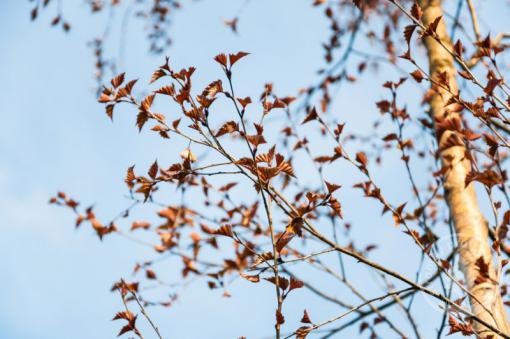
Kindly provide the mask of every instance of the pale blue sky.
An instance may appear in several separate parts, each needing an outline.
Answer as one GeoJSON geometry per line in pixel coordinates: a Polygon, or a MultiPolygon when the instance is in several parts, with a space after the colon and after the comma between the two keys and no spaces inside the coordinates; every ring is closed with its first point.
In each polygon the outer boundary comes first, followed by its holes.
{"type": "MultiPolygon", "coordinates": [[[[29,22],[30,5],[26,1],[0,0],[0,76],[0,112],[2,127],[0,138],[0,255],[4,261],[0,274],[0,339],[57,339],[114,338],[121,324],[109,321],[122,306],[118,296],[109,292],[110,283],[129,275],[135,261],[156,257],[151,252],[113,236],[100,243],[88,227],[75,232],[71,213],[47,204],[48,199],[58,190],[64,190],[86,204],[97,203],[100,216],[110,218],[127,205],[123,175],[127,167],[135,163],[145,169],[153,160],[172,161],[178,153],[166,143],[146,134],[138,134],[134,127],[134,117],[128,110],[116,112],[114,125],[105,117],[102,107],[94,101],[93,58],[86,42],[103,30],[105,16],[89,17],[81,1],[64,1],[64,11],[73,26],[70,35],[49,27],[50,14],[46,13],[34,23],[29,22]]],[[[238,91],[255,97],[267,81],[274,82],[278,93],[289,96],[310,82],[319,66],[322,54],[321,41],[326,37],[327,27],[320,12],[310,7],[310,1],[284,0],[252,0],[246,8],[240,22],[240,36],[233,35],[221,22],[236,14],[239,3],[229,0],[205,0],[186,5],[176,16],[172,29],[174,43],[168,52],[175,66],[197,65],[196,84],[201,85],[222,76],[212,59],[217,53],[243,50],[253,53],[236,68],[240,77],[238,91]]],[[[221,297],[221,292],[210,292],[202,281],[190,284],[177,304],[169,309],[150,309],[165,338],[236,338],[244,334],[250,339],[271,335],[274,314],[273,289],[262,285],[245,293],[247,281],[236,281],[229,290],[234,296],[228,299],[221,297]]],[[[359,194],[349,193],[342,198],[348,218],[360,226],[355,232],[373,235],[384,247],[382,262],[410,274],[417,259],[412,250],[408,260],[401,260],[399,248],[402,243],[411,247],[409,240],[393,227],[389,218],[379,218],[380,210],[359,199],[359,194]]],[[[369,76],[356,85],[340,91],[336,107],[343,121],[349,121],[349,128],[363,131],[371,127],[366,123],[378,114],[373,102],[386,94],[380,91],[381,80],[375,81],[369,76]]],[[[129,26],[124,70],[129,78],[140,78],[145,85],[153,69],[162,63],[162,56],[149,56],[140,25],[134,22],[129,26]]],[[[303,308],[308,308],[314,320],[325,320],[341,310],[297,292],[286,303],[292,325],[285,330],[295,329],[303,308]]],[[[377,175],[387,187],[397,187],[390,196],[402,202],[409,198],[408,182],[402,182],[403,169],[391,159],[377,175]]],[[[327,173],[349,185],[354,172],[343,165],[327,173]]],[[[302,178],[307,178],[307,169],[302,167],[296,169],[302,178]]],[[[379,79],[397,78],[396,74],[388,71],[379,79]]],[[[496,21],[499,25],[509,13],[506,9],[496,21]]],[[[428,310],[426,302],[422,300],[418,310],[428,310]]],[[[484,1],[494,9],[498,1],[484,1]]],[[[114,45],[110,51],[116,53],[119,47],[114,45]]],[[[360,289],[366,287],[362,279],[360,289]]]]}

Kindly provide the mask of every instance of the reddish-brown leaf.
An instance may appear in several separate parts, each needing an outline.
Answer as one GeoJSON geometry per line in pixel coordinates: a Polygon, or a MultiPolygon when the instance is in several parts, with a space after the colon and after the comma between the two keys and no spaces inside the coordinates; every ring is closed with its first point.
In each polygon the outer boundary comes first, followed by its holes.
{"type": "Polygon", "coordinates": [[[154,71],[152,75],[149,84],[153,83],[162,77],[166,75],[165,71],[161,69],[156,69],[158,70],[154,71]]]}
{"type": "Polygon", "coordinates": [[[230,134],[234,132],[239,131],[239,126],[237,122],[233,121],[229,121],[222,125],[222,126],[218,131],[216,134],[216,137],[218,137],[222,136],[226,134],[230,134]]]}
{"type": "Polygon", "coordinates": [[[288,230],[297,235],[300,237],[302,237],[302,228],[304,224],[304,222],[303,218],[299,217],[294,217],[296,218],[293,218],[287,227],[288,230]]]}
{"type": "Polygon", "coordinates": [[[137,114],[137,119],[136,124],[139,130],[140,132],[147,121],[148,121],[149,117],[147,113],[143,112],[139,112],[138,116],[137,114]]]}
{"type": "Polygon", "coordinates": [[[232,67],[237,61],[246,56],[250,54],[249,53],[243,52],[239,52],[235,54],[229,54],[229,58],[230,66],[232,67]]]}
{"type": "Polygon", "coordinates": [[[357,161],[364,167],[366,167],[368,163],[368,160],[366,154],[363,152],[360,152],[356,153],[356,161],[357,161]]]}
{"type": "Polygon", "coordinates": [[[119,87],[123,82],[125,78],[125,73],[121,73],[112,79],[111,82],[112,86],[115,88],[119,87]]]}
{"type": "Polygon", "coordinates": [[[143,221],[137,221],[133,222],[131,227],[131,231],[138,229],[140,229],[140,228],[145,230],[149,229],[151,224],[149,222],[143,221]]]}
{"type": "Polygon", "coordinates": [[[301,320],[302,323],[305,323],[312,324],[312,322],[306,309],[305,308],[303,316],[301,320]]]}
{"type": "Polygon", "coordinates": [[[411,12],[412,16],[418,20],[422,20],[421,19],[423,13],[421,8],[417,2],[415,2],[412,7],[411,10],[411,12]]]}
{"type": "Polygon", "coordinates": [[[221,227],[214,232],[215,235],[222,235],[228,237],[233,238],[234,236],[231,225],[226,224],[221,227]]]}
{"type": "Polygon", "coordinates": [[[304,282],[291,276],[290,279],[290,283],[289,290],[299,289],[300,288],[304,287],[304,282]]]}
{"type": "Polygon", "coordinates": [[[148,172],[148,175],[153,179],[155,179],[157,175],[159,167],[158,166],[157,159],[151,166],[148,172]]]}
{"type": "Polygon", "coordinates": [[[283,249],[295,236],[295,234],[291,232],[284,232],[278,239],[276,243],[276,249],[279,254],[283,249]]]}
{"type": "Polygon", "coordinates": [[[147,279],[154,280],[158,277],[156,275],[155,272],[149,269],[146,270],[146,275],[147,279]]]}
{"type": "Polygon", "coordinates": [[[224,54],[222,53],[218,55],[214,58],[214,60],[222,65],[222,66],[227,67],[227,56],[224,54]]]}
{"type": "Polygon", "coordinates": [[[244,109],[245,109],[247,105],[251,103],[252,101],[250,97],[246,97],[244,98],[237,98],[238,102],[240,103],[243,108],[244,109]]]}
{"type": "Polygon", "coordinates": [[[171,96],[172,96],[175,94],[175,90],[174,86],[166,85],[168,86],[164,86],[155,91],[155,93],[171,96]]]}
{"type": "Polygon", "coordinates": [[[125,178],[125,182],[130,190],[131,189],[134,187],[134,182],[136,179],[135,172],[134,174],[134,169],[135,165],[129,167],[125,178]]]}
{"type": "Polygon", "coordinates": [[[419,70],[416,70],[409,74],[413,77],[413,79],[419,83],[421,83],[424,78],[424,77],[423,73],[419,70]]]}
{"type": "Polygon", "coordinates": [[[278,309],[276,312],[276,321],[278,325],[280,325],[284,323],[285,321],[285,319],[281,312],[278,309]]]}
{"type": "Polygon", "coordinates": [[[326,186],[329,194],[331,194],[337,190],[341,188],[341,185],[339,185],[327,182],[326,180],[325,182],[326,186]]]}
{"type": "Polygon", "coordinates": [[[310,121],[315,120],[318,118],[318,115],[315,107],[313,107],[302,122],[301,124],[304,124],[310,121]]]}

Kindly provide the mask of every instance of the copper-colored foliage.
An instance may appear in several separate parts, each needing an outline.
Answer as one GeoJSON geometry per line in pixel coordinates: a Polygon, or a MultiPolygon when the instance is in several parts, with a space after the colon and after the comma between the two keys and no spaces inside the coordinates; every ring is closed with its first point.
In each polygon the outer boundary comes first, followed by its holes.
{"type": "MultiPolygon", "coordinates": [[[[328,34],[321,38],[322,61],[313,81],[298,84],[301,90],[281,96],[278,81],[265,83],[254,93],[243,67],[255,67],[247,52],[222,52],[211,58],[209,66],[221,74],[208,79],[191,65],[176,69],[167,56],[163,64],[145,75],[145,86],[129,73],[113,73],[109,82],[104,79],[108,69],[116,69],[105,57],[106,37],[93,40],[97,77],[102,85],[97,100],[112,121],[122,104],[142,138],[153,137],[161,144],[145,150],[155,161],[130,166],[124,175],[129,206],[118,213],[110,213],[101,205],[86,208],[61,191],[49,201],[74,213],[76,227],[87,227],[101,239],[117,236],[147,247],[154,257],[135,262],[132,282],[118,281],[112,290],[120,293],[125,308],[112,319],[125,322],[117,335],[143,336],[138,329],[135,308],[161,338],[144,307],[173,305],[189,280],[197,279],[219,297],[240,298],[238,287],[251,293],[270,288],[275,303],[263,312],[272,312],[275,337],[293,336],[303,339],[320,329],[324,337],[343,336],[344,326],[377,339],[383,323],[391,337],[407,337],[414,332],[455,334],[510,338],[510,332],[503,303],[510,305],[506,266],[509,258],[508,229],[510,222],[507,169],[510,101],[503,60],[507,48],[506,35],[482,35],[472,4],[452,15],[445,15],[440,1],[358,0],[312,0],[313,10],[320,11],[328,34]],[[415,310],[409,300],[418,292],[443,306],[439,324],[415,310]],[[328,320],[307,301],[312,298],[341,306],[347,311],[328,320]],[[388,248],[380,233],[386,230],[391,242],[392,259],[406,264],[418,252],[417,271],[410,272],[407,265],[384,266],[388,248]],[[370,293],[359,287],[359,270],[368,268],[374,279],[370,293]],[[164,291],[162,299],[145,299],[147,288],[154,286],[164,291]],[[160,263],[169,259],[179,272],[170,278],[160,263]],[[290,297],[300,299],[299,313],[288,301],[290,297]],[[307,326],[291,329],[289,323],[300,319],[307,326]],[[351,96],[350,89],[364,86],[358,97],[351,96]],[[382,283],[384,294],[374,298],[372,291],[379,291],[382,283]],[[230,288],[238,276],[242,278],[234,290],[230,288]],[[452,301],[452,290],[463,295],[452,301]],[[404,305],[403,312],[387,311],[404,305]],[[464,280],[458,272],[460,260],[464,280]]],[[[139,16],[148,24],[150,50],[160,53],[168,43],[170,15],[181,5],[175,1],[141,0],[139,16]]],[[[93,13],[121,6],[121,1],[87,1],[93,13]]],[[[235,33],[239,33],[240,11],[224,23],[235,33]]],[[[29,14],[34,21],[51,0],[36,3],[29,14]]],[[[50,22],[68,31],[71,27],[61,12],[50,22]]],[[[267,80],[278,79],[278,74],[270,74],[267,80]]]]}

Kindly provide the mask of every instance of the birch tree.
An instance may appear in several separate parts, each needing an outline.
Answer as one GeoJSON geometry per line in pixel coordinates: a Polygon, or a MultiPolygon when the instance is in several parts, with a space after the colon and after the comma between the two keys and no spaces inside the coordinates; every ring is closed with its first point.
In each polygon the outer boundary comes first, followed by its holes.
{"type": "MultiPolygon", "coordinates": [[[[238,83],[247,82],[237,65],[250,66],[250,52],[230,50],[211,57],[211,66],[222,70],[222,79],[210,79],[204,89],[194,86],[195,66],[174,64],[167,55],[169,43],[186,37],[172,35],[172,19],[182,6],[192,6],[191,1],[115,1],[85,1],[92,13],[117,12],[146,21],[148,50],[160,56],[162,64],[153,71],[147,84],[137,80],[142,75],[119,69],[119,63],[104,50],[113,38],[109,30],[92,42],[99,101],[109,119],[114,119],[121,105],[132,112],[137,131],[151,138],[161,138],[175,155],[173,163],[138,164],[125,170],[128,207],[109,220],[99,220],[93,207],[84,207],[67,193],[59,192],[50,202],[70,209],[76,216],[76,227],[88,224],[101,240],[115,235],[153,250],[155,257],[136,263],[134,279],[119,278],[111,290],[120,295],[122,310],[113,317],[124,322],[118,334],[161,337],[165,324],[157,324],[150,316],[150,307],[171,307],[180,291],[165,299],[152,300],[144,294],[144,285],[155,284],[163,291],[196,278],[225,297],[230,297],[229,286],[237,277],[245,281],[246,293],[257,293],[257,289],[273,289],[272,328],[260,328],[260,335],[270,334],[276,338],[335,337],[355,328],[361,337],[425,338],[455,334],[485,338],[510,338],[510,327],[506,311],[508,280],[506,268],[510,254],[507,232],[510,219],[507,172],[510,128],[510,90],[503,75],[508,71],[507,32],[497,32],[490,21],[509,11],[501,2],[501,13],[485,13],[483,26],[476,10],[486,3],[469,0],[445,2],[438,0],[304,0],[312,11],[321,11],[329,35],[321,37],[324,59],[314,61],[319,69],[315,78],[306,80],[298,93],[281,94],[271,80],[262,88],[252,88],[252,93],[239,93],[238,83]],[[382,213],[381,224],[391,237],[396,228],[404,240],[399,245],[399,266],[387,264],[384,248],[377,248],[379,239],[356,220],[369,212],[382,213]],[[338,114],[346,100],[373,100],[374,106],[363,132],[351,128],[348,113],[338,114]],[[286,306],[298,294],[304,302],[317,299],[341,310],[327,319],[317,319],[311,309],[286,306]],[[399,160],[399,186],[406,187],[407,195],[399,194],[401,188],[384,183],[393,161],[399,160]],[[368,78],[381,89],[362,98],[348,95],[368,78]],[[164,280],[165,262],[179,262],[182,276],[170,282],[164,280]],[[423,295],[440,312],[433,321],[415,299],[423,295]],[[140,312],[151,332],[142,334],[135,312],[140,312]],[[134,209],[146,211],[148,221],[130,218],[134,209]],[[354,195],[362,202],[359,208],[343,208],[354,195]],[[368,291],[358,285],[367,283],[364,273],[369,272],[371,287],[368,291]],[[402,268],[415,259],[414,272],[402,268]],[[175,199],[167,200],[169,189],[175,199]]],[[[67,2],[33,1],[31,17],[38,20],[42,13],[55,13],[51,23],[72,35],[74,26],[64,11],[67,2]]],[[[223,23],[234,35],[242,31],[243,18],[250,15],[250,1],[231,2],[224,10],[231,18],[223,23]]],[[[107,18],[106,27],[116,24],[107,18]]]]}

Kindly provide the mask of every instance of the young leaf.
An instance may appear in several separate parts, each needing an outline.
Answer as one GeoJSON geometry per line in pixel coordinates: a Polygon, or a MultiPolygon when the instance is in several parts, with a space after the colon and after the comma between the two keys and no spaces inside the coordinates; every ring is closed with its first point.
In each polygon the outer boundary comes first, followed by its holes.
{"type": "Polygon", "coordinates": [[[305,308],[303,316],[301,320],[302,323],[305,323],[312,324],[312,322],[306,309],[305,308]]]}
{"type": "Polygon", "coordinates": [[[249,53],[243,52],[239,52],[235,54],[229,54],[229,58],[230,66],[232,67],[237,61],[246,56],[250,54],[249,53]]]}

